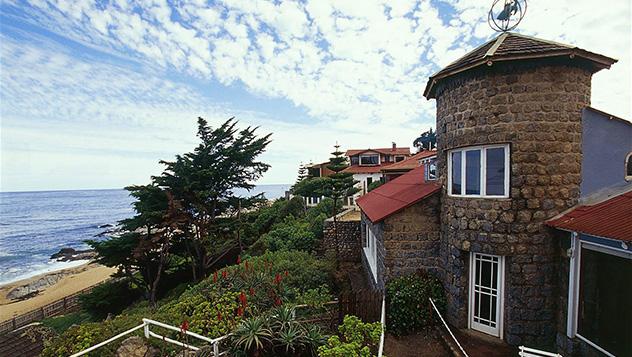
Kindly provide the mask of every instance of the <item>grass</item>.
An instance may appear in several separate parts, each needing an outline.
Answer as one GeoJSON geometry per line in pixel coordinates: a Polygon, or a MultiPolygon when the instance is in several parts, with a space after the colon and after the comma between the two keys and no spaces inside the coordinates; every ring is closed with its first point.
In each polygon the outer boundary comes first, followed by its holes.
{"type": "Polygon", "coordinates": [[[90,315],[81,311],[59,316],[48,318],[41,321],[42,325],[50,328],[59,334],[63,332],[73,325],[77,325],[86,322],[92,321],[90,315]]]}

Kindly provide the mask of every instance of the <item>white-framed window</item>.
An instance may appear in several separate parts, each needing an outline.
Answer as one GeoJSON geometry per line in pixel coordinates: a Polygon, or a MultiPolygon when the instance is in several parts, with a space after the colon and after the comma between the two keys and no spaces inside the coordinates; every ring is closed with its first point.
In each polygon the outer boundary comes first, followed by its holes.
{"type": "Polygon", "coordinates": [[[509,197],[510,148],[508,144],[475,146],[452,150],[448,152],[448,192],[449,196],[474,197],[505,198],[509,197]]]}
{"type": "Polygon", "coordinates": [[[432,158],[434,159],[428,160],[426,160],[424,164],[424,168],[425,180],[428,181],[433,181],[437,179],[437,170],[436,159],[432,158]]]}
{"type": "Polygon", "coordinates": [[[503,332],[504,288],[504,272],[505,258],[501,256],[470,252],[470,259],[469,309],[469,328],[477,330],[498,337],[502,338],[503,332]]]}
{"type": "Polygon", "coordinates": [[[625,163],[625,180],[628,181],[632,181],[632,152],[627,155],[625,163]]]}
{"type": "Polygon", "coordinates": [[[370,268],[373,277],[377,282],[377,255],[376,238],[370,228],[370,224],[366,224],[365,240],[363,246],[364,253],[368,264],[370,268]]]}
{"type": "Polygon", "coordinates": [[[380,163],[379,154],[364,154],[359,156],[359,164],[362,165],[379,165],[380,163]]]}
{"type": "Polygon", "coordinates": [[[573,233],[571,264],[569,283],[568,326],[567,336],[572,337],[577,337],[606,355],[611,357],[627,355],[632,349],[632,341],[629,337],[632,330],[632,289],[630,283],[632,279],[632,252],[613,248],[596,243],[581,240],[573,233]]]}

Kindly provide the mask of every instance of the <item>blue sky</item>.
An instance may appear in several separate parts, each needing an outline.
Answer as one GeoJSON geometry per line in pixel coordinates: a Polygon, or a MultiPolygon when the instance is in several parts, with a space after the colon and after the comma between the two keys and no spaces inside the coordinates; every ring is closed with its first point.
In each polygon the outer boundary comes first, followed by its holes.
{"type": "MultiPolygon", "coordinates": [[[[292,2],[248,0],[230,1],[144,1],[134,2],[118,1],[0,1],[0,71],[1,156],[0,191],[61,189],[110,188],[146,183],[150,175],[162,172],[158,161],[193,148],[196,117],[203,116],[214,125],[234,115],[245,125],[258,125],[262,134],[273,132],[273,141],[263,159],[273,166],[259,183],[292,183],[299,163],[325,160],[336,141],[346,148],[389,146],[393,140],[400,146],[410,146],[416,135],[434,125],[434,103],[420,96],[429,75],[496,35],[485,23],[490,1],[471,0],[433,1],[308,1],[292,2]]],[[[571,44],[621,60],[611,70],[598,73],[593,79],[593,107],[630,119],[630,1],[614,0],[599,8],[590,0],[556,1],[532,0],[518,32],[571,44]]]]}

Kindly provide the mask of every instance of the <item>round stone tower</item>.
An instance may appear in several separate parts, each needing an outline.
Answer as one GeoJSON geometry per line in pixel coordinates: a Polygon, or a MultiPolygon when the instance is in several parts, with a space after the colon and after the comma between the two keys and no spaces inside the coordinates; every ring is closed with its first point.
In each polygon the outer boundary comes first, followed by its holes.
{"type": "Polygon", "coordinates": [[[453,326],[479,331],[500,338],[513,345],[524,344],[534,347],[554,346],[559,307],[558,296],[567,293],[559,288],[558,264],[562,250],[544,222],[577,203],[581,178],[582,109],[590,105],[591,74],[614,63],[612,59],[573,47],[511,33],[504,33],[445,68],[430,78],[424,93],[428,99],[436,98],[437,110],[436,119],[439,179],[442,185],[441,212],[443,279],[448,297],[447,319],[453,326]]]}

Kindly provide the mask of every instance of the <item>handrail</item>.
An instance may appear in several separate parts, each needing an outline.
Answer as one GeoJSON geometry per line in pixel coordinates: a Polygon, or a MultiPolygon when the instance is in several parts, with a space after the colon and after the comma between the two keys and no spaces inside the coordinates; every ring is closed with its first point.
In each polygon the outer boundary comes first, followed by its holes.
{"type": "Polygon", "coordinates": [[[81,356],[99,348],[113,341],[131,333],[145,326],[145,323],[142,324],[135,327],[125,331],[109,339],[82,351],[81,351],[70,356],[71,357],[76,357],[81,356]]]}
{"type": "Polygon", "coordinates": [[[382,357],[383,353],[385,336],[385,331],[386,327],[385,323],[386,313],[385,300],[385,296],[383,296],[382,302],[381,313],[381,317],[380,321],[382,326],[382,332],[380,336],[380,340],[377,357],[382,357]]]}
{"type": "Polygon", "coordinates": [[[531,348],[530,348],[523,346],[519,346],[519,356],[524,357],[545,357],[543,356],[550,357],[562,357],[560,354],[548,352],[531,348]]]}
{"type": "Polygon", "coordinates": [[[450,329],[440,313],[437,308],[432,299],[433,298],[429,298],[429,300],[432,305],[432,306],[438,315],[441,321],[445,327],[448,331],[452,338],[456,343],[459,348],[464,355],[465,357],[469,357],[468,355],[463,348],[450,329]]]}
{"type": "Polygon", "coordinates": [[[78,357],[84,355],[101,347],[133,332],[142,328],[144,329],[144,336],[148,339],[152,337],[160,339],[166,342],[174,344],[195,351],[199,350],[199,348],[195,346],[172,339],[149,330],[151,325],[155,325],[170,330],[186,334],[209,343],[213,349],[213,356],[220,356],[226,353],[219,353],[219,348],[218,343],[231,335],[229,334],[212,339],[187,330],[183,330],[177,327],[159,322],[154,320],[143,318],[143,323],[130,329],[118,334],[111,338],[72,355],[69,357],[78,357]]]}

